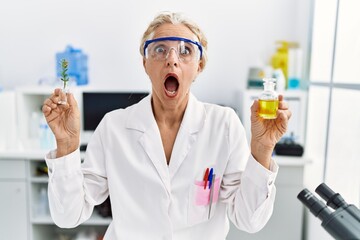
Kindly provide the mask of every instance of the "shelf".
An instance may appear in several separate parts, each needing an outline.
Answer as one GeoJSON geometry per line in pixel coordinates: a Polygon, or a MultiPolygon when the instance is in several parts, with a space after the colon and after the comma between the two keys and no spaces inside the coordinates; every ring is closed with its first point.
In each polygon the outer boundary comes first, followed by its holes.
{"type": "MultiPolygon", "coordinates": [[[[106,226],[110,224],[112,220],[113,219],[109,217],[105,218],[99,215],[95,212],[94,212],[90,219],[80,225],[86,226],[84,225],[91,226],[106,226]]],[[[53,225],[55,224],[52,219],[51,216],[39,216],[31,219],[31,223],[33,224],[42,225],[53,225]]]]}
{"type": "Polygon", "coordinates": [[[35,183],[48,183],[48,177],[46,176],[42,176],[44,177],[32,177],[30,178],[30,182],[35,183]]]}
{"type": "Polygon", "coordinates": [[[45,155],[49,152],[46,150],[39,150],[29,149],[21,148],[23,149],[18,149],[6,150],[0,151],[0,158],[19,159],[31,160],[38,161],[44,161],[44,159],[45,155]]]}
{"type": "Polygon", "coordinates": [[[113,219],[109,217],[105,218],[99,215],[95,212],[94,212],[91,218],[81,225],[109,225],[111,222],[112,220],[113,219]]]}
{"type": "Polygon", "coordinates": [[[275,155],[272,157],[279,166],[303,166],[312,162],[309,158],[304,157],[290,156],[281,156],[275,155]]]}
{"type": "Polygon", "coordinates": [[[51,217],[49,216],[42,216],[40,217],[41,216],[32,218],[31,223],[36,224],[54,224],[54,223],[51,217]]]}

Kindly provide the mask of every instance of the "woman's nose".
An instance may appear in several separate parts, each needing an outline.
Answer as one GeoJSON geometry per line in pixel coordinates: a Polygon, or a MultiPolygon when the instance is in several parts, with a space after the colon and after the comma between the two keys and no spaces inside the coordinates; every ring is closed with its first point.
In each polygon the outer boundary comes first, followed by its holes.
{"type": "Polygon", "coordinates": [[[174,48],[170,48],[168,53],[166,57],[167,65],[169,66],[173,66],[171,65],[177,66],[179,61],[179,60],[176,49],[174,48]]]}

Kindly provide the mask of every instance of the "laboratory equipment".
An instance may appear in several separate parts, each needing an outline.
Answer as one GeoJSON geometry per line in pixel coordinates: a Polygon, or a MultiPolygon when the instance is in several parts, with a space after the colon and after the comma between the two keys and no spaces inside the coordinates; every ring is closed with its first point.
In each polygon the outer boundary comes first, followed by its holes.
{"type": "Polygon", "coordinates": [[[60,94],[60,99],[58,103],[59,104],[66,104],[67,102],[67,95],[69,92],[68,84],[69,80],[69,76],[67,73],[69,65],[69,64],[68,60],[64,59],[61,59],[60,63],[61,67],[61,71],[60,75],[61,75],[60,79],[63,83],[62,91],[60,94]]]}
{"type": "Polygon", "coordinates": [[[275,91],[276,79],[274,78],[264,78],[263,80],[264,90],[261,94],[259,98],[259,116],[265,119],[274,119],[277,117],[278,103],[279,103],[278,99],[278,95],[275,91]]]}
{"type": "Polygon", "coordinates": [[[285,77],[286,85],[285,83],[285,88],[287,88],[288,72],[288,52],[289,46],[291,43],[287,41],[277,41],[276,43],[277,47],[276,51],[271,58],[271,65],[273,68],[274,69],[281,69],[285,77]]]}
{"type": "Polygon", "coordinates": [[[340,194],[331,190],[324,182],[317,187],[315,191],[326,201],[326,205],[320,200],[312,194],[309,190],[305,188],[298,194],[297,198],[317,217],[321,220],[323,228],[333,237],[338,240],[360,239],[360,210],[355,206],[351,204],[347,204],[340,194]],[[331,211],[327,206],[331,207],[335,211],[331,211]]]}

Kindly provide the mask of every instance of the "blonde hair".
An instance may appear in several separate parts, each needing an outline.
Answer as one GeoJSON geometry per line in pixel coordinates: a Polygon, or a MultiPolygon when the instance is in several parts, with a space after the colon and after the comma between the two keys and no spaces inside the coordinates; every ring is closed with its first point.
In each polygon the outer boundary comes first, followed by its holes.
{"type": "Polygon", "coordinates": [[[183,14],[181,13],[166,12],[162,12],[157,15],[149,25],[142,37],[140,45],[140,53],[144,58],[144,44],[146,40],[152,39],[153,36],[156,29],[163,24],[167,23],[176,24],[182,24],[189,28],[189,30],[193,32],[196,36],[203,47],[203,51],[201,60],[200,65],[202,71],[207,63],[207,47],[208,43],[206,38],[204,34],[198,26],[197,24],[192,21],[183,14]]]}

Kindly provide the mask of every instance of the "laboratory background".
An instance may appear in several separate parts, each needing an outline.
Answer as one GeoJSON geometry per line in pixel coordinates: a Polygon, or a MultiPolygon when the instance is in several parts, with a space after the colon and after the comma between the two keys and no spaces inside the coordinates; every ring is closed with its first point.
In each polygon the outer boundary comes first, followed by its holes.
{"type": "MultiPolygon", "coordinates": [[[[288,132],[278,144],[273,157],[280,167],[276,182],[277,192],[273,215],[267,225],[258,233],[250,234],[239,231],[232,225],[227,239],[321,240],[334,239],[329,232],[333,229],[321,226],[323,220],[311,212],[308,206],[298,199],[298,194],[306,187],[321,203],[326,201],[314,191],[321,183],[325,183],[356,210],[360,204],[360,113],[359,109],[360,95],[360,2],[356,0],[228,0],[220,1],[190,0],[176,1],[154,0],[150,1],[80,0],[0,0],[0,221],[0,239],[28,240],[101,239],[111,220],[111,209],[108,201],[95,208],[93,215],[88,221],[73,229],[60,229],[53,222],[49,213],[47,197],[47,168],[44,162],[44,155],[55,146],[54,139],[41,113],[42,102],[51,94],[53,89],[62,86],[59,76],[59,59],[66,58],[71,59],[69,88],[78,101],[82,117],[81,151],[83,155],[88,140],[105,112],[132,104],[126,101],[131,94],[142,96],[150,93],[151,84],[143,68],[139,45],[142,34],[155,15],[161,11],[183,12],[200,25],[208,39],[208,64],[193,84],[192,91],[199,100],[231,107],[236,111],[250,138],[250,106],[263,90],[263,77],[274,77],[277,81],[276,92],[283,94],[293,114],[288,132]],[[116,100],[121,105],[110,105],[116,100]]],[[[330,215],[344,209],[332,209],[328,206],[330,215]]],[[[359,225],[359,219],[349,219],[359,225]]]]}

